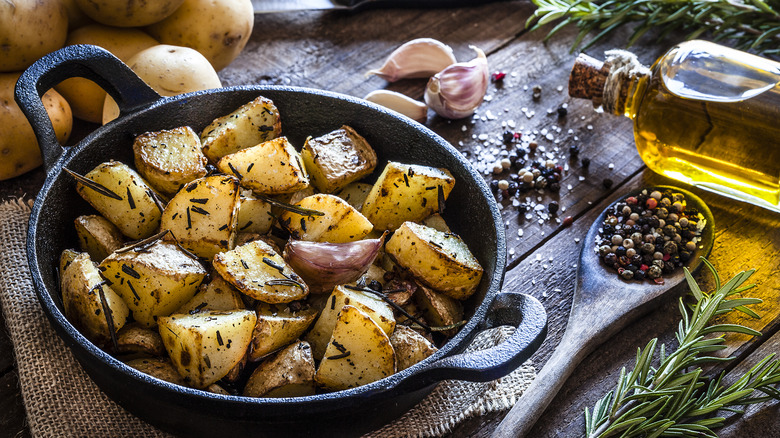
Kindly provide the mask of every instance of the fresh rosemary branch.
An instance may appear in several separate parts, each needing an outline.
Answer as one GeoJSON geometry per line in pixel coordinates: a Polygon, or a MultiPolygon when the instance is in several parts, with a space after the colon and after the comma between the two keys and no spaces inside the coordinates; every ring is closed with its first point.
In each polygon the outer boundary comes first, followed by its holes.
{"type": "Polygon", "coordinates": [[[547,34],[548,38],[567,25],[574,24],[580,29],[571,50],[580,46],[584,38],[593,31],[598,33],[582,48],[584,49],[623,25],[634,24],[635,28],[627,43],[629,47],[650,29],[660,31],[659,39],[674,31],[688,32],[687,39],[694,39],[706,33],[712,36],[715,41],[726,40],[735,47],[765,55],[780,55],[780,0],[563,0],[531,0],[538,8],[525,24],[533,30],[558,19],[563,19],[547,34]]]}
{"type": "Polygon", "coordinates": [[[734,332],[757,336],[761,333],[737,324],[712,324],[713,317],[736,310],[758,317],[745,306],[762,302],[757,298],[726,298],[751,289],[756,285],[743,285],[754,271],[742,271],[722,285],[717,271],[707,260],[703,261],[715,277],[715,291],[709,294],[702,291],[686,268],[685,275],[696,303],[687,307],[681,297],[679,306],[682,317],[676,335],[679,347],[668,355],[662,343],[656,356],[657,339],[652,339],[644,349],[638,349],[635,367],[629,372],[623,367],[615,389],[596,402],[592,410],[585,410],[585,435],[589,438],[616,436],[625,437],[717,437],[713,430],[723,425],[725,418],[717,415],[720,410],[742,413],[738,407],[780,398],[780,361],[774,358],[774,354],[768,356],[728,387],[721,386],[723,374],[713,380],[703,376],[702,364],[731,360],[708,355],[713,352],[726,348],[723,336],[705,338],[707,334],[734,332]],[[652,366],[657,355],[658,367],[652,366]]]}

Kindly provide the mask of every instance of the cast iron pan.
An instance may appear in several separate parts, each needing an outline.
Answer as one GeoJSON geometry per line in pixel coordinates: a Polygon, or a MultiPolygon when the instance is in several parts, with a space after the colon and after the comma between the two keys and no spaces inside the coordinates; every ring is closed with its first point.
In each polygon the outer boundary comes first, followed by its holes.
{"type": "Polygon", "coordinates": [[[504,376],[522,364],[540,345],[546,333],[546,314],[540,303],[528,295],[499,291],[504,275],[506,246],[503,225],[494,200],[483,179],[450,144],[423,126],[363,100],[324,91],[289,87],[257,86],[230,87],[162,99],[117,58],[99,47],[82,45],[66,47],[39,60],[22,75],[16,87],[16,100],[32,124],[42,150],[47,177],[34,205],[29,224],[27,254],[35,289],[44,310],[56,330],[97,385],[115,401],[139,417],[167,431],[188,436],[204,436],[227,433],[233,436],[346,436],[362,434],[395,419],[426,396],[441,379],[488,381],[504,376]],[[302,145],[306,135],[321,135],[348,123],[362,134],[376,150],[380,159],[377,174],[388,160],[449,168],[457,182],[446,205],[445,219],[463,237],[486,271],[477,292],[465,305],[470,321],[435,355],[392,376],[359,388],[298,398],[258,399],[219,395],[166,383],[134,370],[94,346],[64,318],[56,271],[61,250],[78,247],[72,220],[92,210],[76,193],[73,178],[62,171],[63,167],[82,174],[110,158],[132,164],[132,140],[140,133],[188,125],[198,132],[215,118],[230,112],[259,95],[272,99],[281,113],[283,130],[293,144],[302,145]],[[67,148],[60,147],[39,96],[58,82],[76,75],[90,79],[102,86],[117,101],[122,116],[92,133],[76,146],[67,148]],[[478,331],[501,325],[512,325],[519,328],[505,343],[478,353],[460,354],[478,331]]]}

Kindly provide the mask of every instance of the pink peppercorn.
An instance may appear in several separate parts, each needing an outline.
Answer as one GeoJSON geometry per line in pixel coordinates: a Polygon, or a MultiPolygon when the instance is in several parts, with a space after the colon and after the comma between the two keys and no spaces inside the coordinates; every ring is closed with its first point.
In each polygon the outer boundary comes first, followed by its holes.
{"type": "Polygon", "coordinates": [[[658,203],[658,202],[656,199],[652,198],[648,198],[648,199],[646,202],[646,207],[649,209],[654,209],[657,207],[658,203]]]}
{"type": "Polygon", "coordinates": [[[492,82],[499,82],[503,80],[505,78],[506,74],[507,73],[501,72],[496,72],[491,75],[491,78],[492,82]]]}

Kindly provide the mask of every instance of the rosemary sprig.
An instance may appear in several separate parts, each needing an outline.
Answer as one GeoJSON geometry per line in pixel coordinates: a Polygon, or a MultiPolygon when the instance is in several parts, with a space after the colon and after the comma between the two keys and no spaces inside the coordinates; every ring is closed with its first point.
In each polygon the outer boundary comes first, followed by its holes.
{"type": "Polygon", "coordinates": [[[644,349],[638,349],[635,367],[629,372],[623,367],[615,389],[596,402],[592,410],[585,410],[585,435],[589,438],[614,436],[627,437],[657,437],[661,436],[698,437],[717,437],[713,430],[723,425],[725,418],[717,415],[719,410],[740,412],[739,406],[762,402],[772,398],[780,399],[780,360],[774,359],[774,354],[768,356],[728,387],[722,386],[723,373],[713,380],[703,376],[702,364],[731,360],[708,355],[713,352],[726,348],[723,336],[705,338],[706,334],[735,332],[756,336],[762,333],[746,327],[734,324],[712,324],[713,317],[736,310],[755,316],[745,306],[762,302],[756,298],[727,298],[750,289],[756,285],[742,286],[752,274],[753,270],[741,272],[723,285],[716,270],[708,261],[703,260],[715,278],[715,291],[708,294],[701,290],[686,268],[685,275],[696,303],[687,307],[681,297],[679,306],[682,317],[676,336],[679,346],[668,355],[663,344],[656,355],[657,339],[652,339],[644,349]],[[655,367],[651,364],[657,358],[659,365],[655,367]]]}
{"type": "Polygon", "coordinates": [[[780,14],[776,11],[780,3],[776,0],[568,0],[531,0],[538,8],[525,24],[533,30],[555,20],[562,19],[548,34],[547,39],[568,24],[575,24],[580,30],[572,46],[572,51],[580,46],[587,34],[597,33],[582,49],[587,48],[621,26],[633,24],[635,29],[626,43],[630,46],[651,29],[659,31],[659,40],[673,31],[687,31],[686,39],[693,39],[707,33],[717,40],[726,40],[735,47],[765,55],[780,55],[780,14]]]}

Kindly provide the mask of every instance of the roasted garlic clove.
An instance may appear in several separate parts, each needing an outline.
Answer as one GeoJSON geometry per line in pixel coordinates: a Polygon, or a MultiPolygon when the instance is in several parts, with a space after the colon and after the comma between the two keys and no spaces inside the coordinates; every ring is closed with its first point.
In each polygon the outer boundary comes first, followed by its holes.
{"type": "Polygon", "coordinates": [[[388,90],[375,90],[364,97],[364,99],[400,113],[423,124],[427,119],[428,106],[424,103],[413,99],[403,94],[388,90]]]}
{"type": "Polygon", "coordinates": [[[471,115],[482,102],[486,93],[489,79],[487,60],[483,51],[475,46],[469,46],[477,52],[477,57],[468,62],[453,64],[431,77],[427,85],[424,98],[429,107],[442,117],[453,119],[463,118],[471,115]]]}
{"type": "Polygon", "coordinates": [[[437,40],[429,38],[419,38],[405,43],[392,52],[386,60],[383,66],[378,69],[370,70],[367,75],[375,74],[390,82],[394,82],[403,78],[427,78],[456,62],[452,49],[447,45],[437,40]]]}

